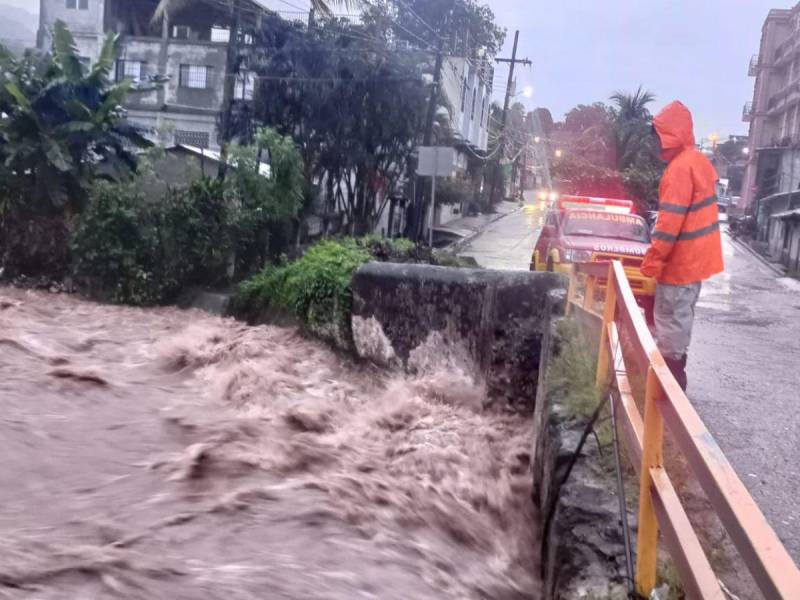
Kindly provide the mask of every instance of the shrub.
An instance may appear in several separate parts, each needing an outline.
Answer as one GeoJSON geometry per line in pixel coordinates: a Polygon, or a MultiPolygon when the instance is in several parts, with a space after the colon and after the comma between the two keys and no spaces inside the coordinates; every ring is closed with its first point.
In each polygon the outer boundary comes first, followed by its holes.
{"type": "Polygon", "coordinates": [[[349,320],[352,298],[350,285],[352,274],[359,266],[369,261],[372,255],[364,245],[351,238],[335,241],[323,241],[312,246],[299,260],[268,268],[241,284],[235,306],[236,311],[253,319],[265,311],[291,314],[302,322],[313,332],[344,346],[349,346],[351,337],[349,320]]]}
{"type": "Polygon", "coordinates": [[[429,247],[417,245],[407,239],[389,239],[372,236],[356,239],[350,238],[323,241],[311,246],[302,257],[294,261],[268,267],[258,274],[240,284],[238,294],[233,303],[233,314],[252,321],[289,315],[298,320],[312,332],[345,348],[353,347],[350,317],[352,305],[351,281],[353,272],[361,265],[371,260],[439,265],[445,262],[454,266],[462,266],[447,254],[433,253],[429,247]]]}
{"type": "Polygon", "coordinates": [[[214,285],[225,281],[227,264],[232,252],[230,220],[231,211],[224,200],[220,183],[215,180],[200,180],[189,187],[169,190],[158,202],[148,202],[141,191],[137,180],[120,183],[100,182],[94,187],[72,238],[73,271],[78,281],[95,293],[114,302],[141,305],[157,304],[169,301],[186,285],[197,284],[214,285]]]}
{"type": "Polygon", "coordinates": [[[112,301],[141,305],[159,302],[171,292],[176,283],[160,261],[162,255],[158,223],[159,219],[155,211],[144,210],[145,200],[133,182],[118,184],[100,182],[94,188],[72,238],[72,248],[75,274],[79,281],[96,291],[101,290],[109,294],[112,301]]]}

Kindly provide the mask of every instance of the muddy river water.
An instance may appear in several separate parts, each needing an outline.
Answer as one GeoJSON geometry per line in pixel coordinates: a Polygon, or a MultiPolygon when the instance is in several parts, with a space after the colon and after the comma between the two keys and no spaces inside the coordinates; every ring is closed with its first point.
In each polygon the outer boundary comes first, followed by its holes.
{"type": "Polygon", "coordinates": [[[529,468],[530,422],[521,416],[481,411],[481,389],[459,370],[440,368],[411,379],[351,363],[291,329],[249,326],[194,311],[103,306],[68,296],[0,287],[0,598],[61,599],[319,599],[538,598],[535,515],[531,514],[529,468]]]}

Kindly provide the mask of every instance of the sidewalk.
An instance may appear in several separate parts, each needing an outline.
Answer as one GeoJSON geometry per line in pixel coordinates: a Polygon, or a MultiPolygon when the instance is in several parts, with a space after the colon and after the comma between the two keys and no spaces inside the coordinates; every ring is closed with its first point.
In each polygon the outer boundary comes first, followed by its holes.
{"type": "Polygon", "coordinates": [[[452,244],[451,248],[456,250],[468,244],[479,235],[494,222],[510,214],[519,209],[518,203],[514,202],[501,201],[495,207],[495,213],[482,213],[478,215],[462,217],[437,226],[434,230],[438,231],[449,232],[457,235],[461,238],[452,244]]]}

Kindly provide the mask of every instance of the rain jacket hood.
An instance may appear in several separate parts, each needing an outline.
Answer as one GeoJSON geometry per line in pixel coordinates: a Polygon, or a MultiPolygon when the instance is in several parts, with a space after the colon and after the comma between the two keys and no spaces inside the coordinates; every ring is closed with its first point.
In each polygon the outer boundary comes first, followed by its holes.
{"type": "Polygon", "coordinates": [[[662,156],[666,154],[672,156],[676,155],[676,150],[695,147],[695,138],[693,132],[693,122],[691,114],[687,107],[679,101],[672,101],[653,118],[653,124],[661,142],[662,150],[662,156]]]}

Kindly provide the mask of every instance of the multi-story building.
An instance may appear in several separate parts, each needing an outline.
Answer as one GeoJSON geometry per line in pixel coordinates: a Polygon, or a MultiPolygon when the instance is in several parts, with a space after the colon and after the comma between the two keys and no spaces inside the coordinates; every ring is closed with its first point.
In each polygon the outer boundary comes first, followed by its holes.
{"type": "MultiPolygon", "coordinates": [[[[153,20],[158,0],[40,0],[40,25],[38,41],[39,48],[49,48],[52,28],[57,19],[67,24],[75,39],[77,48],[84,60],[91,63],[98,57],[105,35],[110,32],[121,35],[121,49],[115,74],[118,79],[127,78],[142,82],[156,79],[162,81],[162,85],[144,86],[131,92],[126,102],[129,120],[145,129],[154,140],[168,145],[181,144],[213,149],[218,148],[217,125],[222,106],[230,32],[226,25],[229,20],[225,12],[206,4],[201,11],[190,4],[175,14],[153,20]]],[[[254,80],[243,73],[238,76],[233,97],[244,101],[252,97],[254,80]]]]}
{"type": "MultiPolygon", "coordinates": [[[[484,155],[488,145],[488,129],[493,79],[493,68],[489,62],[482,58],[448,57],[442,63],[442,91],[448,105],[448,125],[453,138],[450,143],[456,148],[456,161],[455,170],[463,175],[467,168],[470,158],[484,155]]],[[[438,205],[435,217],[435,225],[443,224],[461,216],[464,207],[459,205],[438,205]]]]}
{"type": "Polygon", "coordinates": [[[750,123],[748,160],[742,191],[742,206],[753,213],[757,220],[758,238],[774,258],[795,269],[800,265],[800,228],[794,211],[800,208],[800,3],[790,9],[776,9],[770,11],[763,25],[759,54],[751,59],[748,74],[755,77],[753,100],[744,106],[743,120],[750,123]]]}

